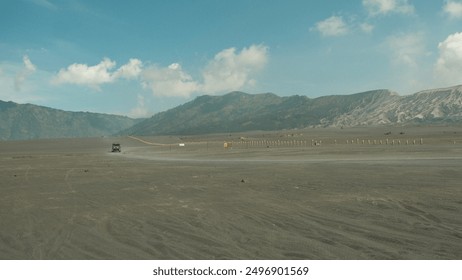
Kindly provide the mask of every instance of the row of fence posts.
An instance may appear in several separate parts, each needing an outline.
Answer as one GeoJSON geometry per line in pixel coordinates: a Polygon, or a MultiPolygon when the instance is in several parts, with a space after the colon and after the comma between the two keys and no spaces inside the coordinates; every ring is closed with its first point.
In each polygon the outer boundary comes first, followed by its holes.
{"type": "MultiPolygon", "coordinates": [[[[361,144],[366,145],[364,144],[371,145],[403,145],[401,144],[408,145],[414,145],[418,144],[423,145],[424,143],[423,138],[418,139],[420,140],[415,139],[409,140],[411,139],[392,139],[378,140],[374,139],[374,140],[369,139],[365,140],[365,139],[360,140],[359,138],[355,139],[348,139],[346,140],[346,144],[361,144]]],[[[335,144],[337,144],[336,141],[335,139],[335,144]]]]}
{"type": "MultiPolygon", "coordinates": [[[[224,142],[224,148],[241,147],[249,148],[250,147],[297,147],[320,146],[323,144],[322,140],[316,140],[312,139],[311,142],[306,140],[247,140],[224,142]]],[[[421,145],[425,144],[423,138],[417,139],[379,139],[381,140],[373,139],[347,139],[344,143],[351,145],[354,144],[361,145],[417,145],[417,144],[421,145]]],[[[334,140],[333,144],[337,145],[338,144],[337,140],[334,140]]]]}
{"type": "MultiPolygon", "coordinates": [[[[248,140],[250,141],[245,141],[231,142],[231,146],[242,147],[298,147],[317,146],[321,145],[322,141],[318,140],[319,141],[312,140],[310,144],[307,140],[248,140]]],[[[228,146],[230,146],[229,143],[228,146]]]]}
{"type": "Polygon", "coordinates": [[[322,144],[322,140],[311,140],[311,144],[308,140],[243,140],[241,141],[237,141],[225,142],[224,146],[225,148],[236,147],[247,147],[245,148],[252,147],[300,147],[315,146],[319,146],[322,144]]]}

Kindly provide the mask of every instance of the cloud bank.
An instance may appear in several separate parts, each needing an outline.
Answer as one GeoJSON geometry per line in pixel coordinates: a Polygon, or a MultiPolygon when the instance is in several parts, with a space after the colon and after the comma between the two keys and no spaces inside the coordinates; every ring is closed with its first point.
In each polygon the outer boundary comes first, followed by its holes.
{"type": "Polygon", "coordinates": [[[65,69],[61,69],[56,76],[52,81],[55,84],[64,84],[66,83],[71,84],[88,86],[99,90],[99,85],[112,82],[114,80],[113,75],[114,74],[108,71],[115,67],[116,63],[105,57],[99,64],[93,66],[89,66],[85,64],[81,64],[75,63],[69,66],[65,69]]]}
{"type": "Polygon", "coordinates": [[[189,74],[184,71],[179,63],[174,63],[164,68],[156,66],[151,66],[144,70],[142,74],[142,83],[144,88],[150,89],[155,96],[174,96],[189,97],[193,93],[199,90],[199,85],[189,74]]]}
{"type": "Polygon", "coordinates": [[[71,84],[89,87],[99,91],[101,85],[115,82],[120,79],[139,80],[143,88],[151,90],[154,96],[164,96],[187,97],[194,93],[218,94],[228,91],[237,90],[247,87],[255,86],[256,81],[254,76],[266,66],[268,59],[268,47],[261,45],[252,45],[239,51],[235,48],[230,48],[220,51],[206,65],[200,73],[201,80],[194,79],[179,63],[173,63],[166,67],[162,67],[154,64],[145,66],[140,59],[130,59],[128,63],[115,70],[116,62],[105,57],[99,64],[91,66],[75,63],[60,71],[52,78],[52,84],[71,84]]]}
{"type": "Polygon", "coordinates": [[[462,32],[449,35],[444,41],[439,43],[438,47],[439,51],[439,56],[435,66],[435,78],[442,84],[462,84],[462,32]]]}
{"type": "Polygon", "coordinates": [[[120,78],[131,79],[135,79],[141,74],[143,66],[143,63],[138,59],[130,59],[128,63],[122,66],[114,73],[113,78],[115,79],[120,78]]]}
{"type": "Polygon", "coordinates": [[[245,48],[238,52],[233,48],[226,49],[216,54],[212,61],[209,62],[202,73],[203,79],[203,83],[200,87],[202,92],[211,94],[241,89],[246,86],[254,86],[256,82],[253,78],[253,76],[263,69],[268,60],[268,47],[261,45],[253,45],[248,48],[245,48]]]}

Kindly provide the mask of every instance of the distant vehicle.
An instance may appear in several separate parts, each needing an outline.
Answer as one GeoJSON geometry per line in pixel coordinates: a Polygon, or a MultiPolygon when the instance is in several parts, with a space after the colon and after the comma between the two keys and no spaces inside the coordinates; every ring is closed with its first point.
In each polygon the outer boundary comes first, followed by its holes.
{"type": "Polygon", "coordinates": [[[121,152],[121,147],[119,143],[113,143],[112,146],[112,152],[121,152]]]}

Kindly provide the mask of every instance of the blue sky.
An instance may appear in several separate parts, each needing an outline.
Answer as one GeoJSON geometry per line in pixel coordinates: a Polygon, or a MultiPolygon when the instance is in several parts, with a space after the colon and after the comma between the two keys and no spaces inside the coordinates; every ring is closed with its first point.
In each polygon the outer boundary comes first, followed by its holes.
{"type": "Polygon", "coordinates": [[[350,94],[368,90],[386,88],[404,95],[430,88],[444,87],[462,84],[462,0],[330,0],[320,1],[298,0],[136,0],[132,1],[82,0],[1,0],[0,5],[0,100],[35,104],[66,110],[122,114],[134,117],[145,117],[184,103],[204,94],[219,95],[235,90],[251,93],[273,92],[281,96],[297,94],[312,97],[337,94],[350,94]]]}

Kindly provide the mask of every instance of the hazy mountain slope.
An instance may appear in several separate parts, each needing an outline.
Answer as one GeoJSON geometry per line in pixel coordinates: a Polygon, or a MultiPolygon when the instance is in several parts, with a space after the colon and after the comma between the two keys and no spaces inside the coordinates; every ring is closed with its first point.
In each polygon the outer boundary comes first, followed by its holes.
{"type": "Polygon", "coordinates": [[[264,94],[252,95],[239,92],[233,92],[222,96],[202,96],[198,97],[192,101],[164,112],[159,113],[123,132],[126,134],[136,134],[140,135],[161,134],[194,134],[207,133],[217,131],[238,131],[246,128],[251,129],[256,128],[255,123],[263,111],[276,105],[281,102],[281,98],[273,94],[264,94]]]}
{"type": "Polygon", "coordinates": [[[387,90],[377,90],[348,95],[325,96],[312,99],[305,96],[280,97],[271,93],[253,95],[235,91],[222,96],[201,96],[185,104],[157,114],[148,119],[141,121],[114,115],[78,112],[69,112],[28,104],[21,105],[11,102],[0,101],[0,140],[69,137],[85,137],[118,134],[125,135],[172,135],[259,130],[274,130],[300,128],[319,126],[370,126],[390,124],[402,124],[462,123],[462,86],[448,88],[428,90],[405,96],[401,96],[387,90]]]}
{"type": "Polygon", "coordinates": [[[270,93],[253,95],[240,92],[234,92],[221,96],[201,96],[190,102],[167,111],[157,114],[127,130],[123,131],[123,134],[150,135],[157,134],[192,134],[257,130],[272,130],[294,128],[301,128],[309,126],[328,125],[335,117],[360,107],[379,102],[387,98],[393,98],[393,93],[383,90],[349,95],[330,96],[313,99],[303,96],[279,97],[270,93]]]}
{"type": "Polygon", "coordinates": [[[462,120],[462,86],[456,86],[456,87],[428,90],[405,96],[394,95],[393,98],[386,98],[377,103],[378,106],[371,108],[358,108],[350,112],[338,116],[334,118],[331,125],[335,126],[344,125],[348,126],[367,125],[394,124],[431,123],[452,123],[462,120]]]}
{"type": "Polygon", "coordinates": [[[257,130],[273,130],[310,127],[315,126],[356,126],[394,124],[432,123],[454,123],[462,120],[462,85],[450,88],[429,90],[406,96],[402,96],[387,90],[377,90],[348,95],[340,95],[326,96],[312,99],[302,96],[279,97],[271,93],[252,95],[240,92],[233,92],[223,96],[201,96],[190,102],[167,111],[157,114],[122,132],[124,134],[146,135],[175,134],[192,134],[257,130]]]}
{"type": "Polygon", "coordinates": [[[70,112],[39,106],[28,104],[17,104],[13,102],[6,102],[0,101],[0,140],[17,140],[47,138],[76,137],[90,137],[95,136],[110,135],[132,126],[139,121],[126,117],[113,115],[82,112],[70,112]]]}

